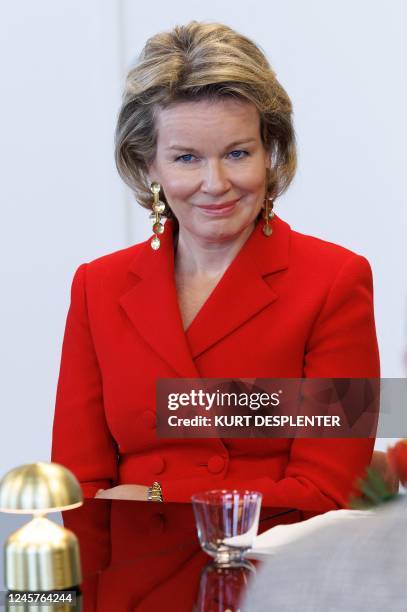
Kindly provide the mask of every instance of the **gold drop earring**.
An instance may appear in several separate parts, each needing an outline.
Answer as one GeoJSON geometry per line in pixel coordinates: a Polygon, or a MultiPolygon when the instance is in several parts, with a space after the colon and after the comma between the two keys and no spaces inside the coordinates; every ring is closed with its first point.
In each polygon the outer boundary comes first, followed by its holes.
{"type": "Polygon", "coordinates": [[[161,222],[161,220],[164,215],[165,208],[165,204],[159,200],[159,196],[161,187],[159,183],[155,182],[151,182],[150,189],[153,195],[152,209],[152,213],[150,214],[150,218],[154,219],[152,230],[155,235],[151,240],[150,244],[153,250],[159,250],[161,242],[160,241],[159,235],[163,234],[164,230],[164,226],[161,222]]]}
{"type": "Polygon", "coordinates": [[[270,222],[274,218],[275,214],[273,210],[274,202],[274,198],[267,194],[265,200],[265,205],[263,211],[263,218],[265,222],[262,228],[264,235],[268,237],[272,235],[273,230],[270,222]]]}

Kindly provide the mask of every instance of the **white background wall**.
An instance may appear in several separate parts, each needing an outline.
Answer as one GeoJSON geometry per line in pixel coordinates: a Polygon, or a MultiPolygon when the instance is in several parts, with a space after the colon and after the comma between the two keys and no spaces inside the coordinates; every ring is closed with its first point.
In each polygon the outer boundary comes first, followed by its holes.
{"type": "Polygon", "coordinates": [[[248,35],[262,46],[293,101],[299,152],[299,171],[294,183],[276,209],[295,229],[337,242],[367,256],[374,271],[377,326],[381,352],[383,377],[403,377],[403,350],[406,343],[407,297],[407,222],[405,168],[407,88],[405,62],[407,43],[404,33],[407,6],[403,0],[330,0],[289,0],[283,3],[275,0],[250,5],[246,0],[196,2],[179,0],[142,3],[135,0],[16,0],[0,5],[1,94],[0,98],[1,170],[0,190],[1,214],[1,250],[0,351],[2,435],[0,474],[18,464],[49,458],[53,409],[63,331],[73,271],[80,263],[146,238],[150,229],[146,212],[139,209],[116,175],[113,158],[113,134],[125,72],[149,35],[192,19],[221,21],[248,35]]]}

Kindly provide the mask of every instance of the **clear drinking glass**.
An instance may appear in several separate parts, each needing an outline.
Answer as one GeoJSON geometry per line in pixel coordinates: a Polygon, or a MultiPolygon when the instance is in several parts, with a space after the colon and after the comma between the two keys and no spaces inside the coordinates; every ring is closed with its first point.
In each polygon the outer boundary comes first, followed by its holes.
{"type": "Polygon", "coordinates": [[[255,538],[257,534],[262,496],[260,492],[245,490],[214,490],[192,495],[192,501],[199,540],[203,550],[213,557],[218,565],[230,565],[242,563],[245,551],[252,547],[255,538]]]}

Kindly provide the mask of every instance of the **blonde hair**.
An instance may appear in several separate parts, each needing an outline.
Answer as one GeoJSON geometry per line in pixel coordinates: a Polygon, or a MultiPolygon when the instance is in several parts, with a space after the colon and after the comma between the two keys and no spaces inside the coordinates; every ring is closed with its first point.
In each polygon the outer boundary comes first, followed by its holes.
{"type": "Polygon", "coordinates": [[[280,85],[263,52],[249,39],[226,26],[218,23],[203,23],[194,21],[184,26],[176,26],[172,31],[159,33],[148,40],[137,62],[128,73],[122,104],[118,118],[115,136],[115,161],[120,176],[134,192],[137,200],[145,207],[151,207],[151,197],[147,176],[148,165],[154,159],[156,148],[156,136],[155,119],[157,111],[179,101],[194,101],[230,96],[253,103],[259,111],[262,141],[271,158],[271,169],[267,190],[276,197],[288,187],[294,177],[296,166],[295,135],[292,120],[292,104],[284,88],[280,85]]]}

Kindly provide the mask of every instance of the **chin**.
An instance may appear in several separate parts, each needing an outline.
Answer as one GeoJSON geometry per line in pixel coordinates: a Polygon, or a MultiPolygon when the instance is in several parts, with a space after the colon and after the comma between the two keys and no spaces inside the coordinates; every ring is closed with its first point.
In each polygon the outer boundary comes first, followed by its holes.
{"type": "Polygon", "coordinates": [[[236,219],[224,217],[225,218],[203,222],[199,227],[195,229],[194,233],[199,235],[203,238],[218,240],[220,240],[237,236],[246,230],[253,223],[250,219],[245,222],[236,219]]]}

